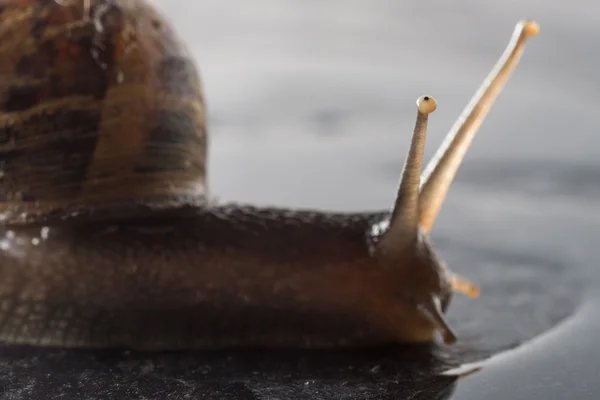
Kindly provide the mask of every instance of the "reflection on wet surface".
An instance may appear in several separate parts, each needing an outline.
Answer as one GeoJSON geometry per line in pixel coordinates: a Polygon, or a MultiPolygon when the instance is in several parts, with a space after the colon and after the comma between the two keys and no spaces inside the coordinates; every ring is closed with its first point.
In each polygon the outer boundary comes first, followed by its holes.
{"type": "Polygon", "coordinates": [[[542,28],[478,135],[436,224],[432,238],[453,270],[481,284],[483,294],[477,301],[456,297],[448,315],[460,338],[454,347],[425,346],[327,352],[259,351],[151,355],[117,351],[103,353],[13,347],[0,349],[0,384],[7,398],[48,398],[48,393],[74,398],[142,398],[289,399],[371,398],[412,399],[478,398],[503,399],[510,382],[516,382],[511,398],[566,398],[554,388],[591,397],[599,392],[590,381],[598,363],[593,337],[598,327],[588,308],[597,299],[585,297],[582,306],[590,315],[533,344],[526,342],[555,326],[575,311],[597,271],[599,165],[596,127],[600,125],[600,117],[579,105],[598,103],[599,82],[594,72],[600,67],[593,38],[599,34],[591,0],[563,9],[539,0],[488,5],[469,0],[456,9],[438,2],[407,6],[391,0],[368,2],[303,2],[262,0],[245,9],[235,2],[188,2],[176,0],[160,3],[189,43],[200,64],[210,109],[211,133],[210,181],[213,193],[223,200],[344,210],[387,208],[392,199],[411,130],[415,99],[426,91],[436,96],[440,107],[431,121],[426,155],[431,155],[467,100],[499,55],[517,19],[533,16],[542,28]],[[473,362],[510,349],[506,357],[459,381],[439,373],[465,362],[473,362]],[[547,371],[542,367],[574,354],[580,361],[547,371]],[[580,391],[567,390],[578,381],[580,391]]]}
{"type": "Polygon", "coordinates": [[[577,310],[575,314],[562,323],[514,350],[501,353],[482,363],[464,366],[456,371],[446,371],[449,375],[478,368],[478,373],[461,380],[457,388],[455,398],[464,399],[499,398],[522,399],[545,399],[550,398],[589,399],[596,398],[600,388],[600,381],[597,366],[600,361],[600,356],[596,350],[600,331],[600,321],[597,317],[597,304],[600,300],[597,277],[591,291],[583,301],[583,305],[577,310]]]}

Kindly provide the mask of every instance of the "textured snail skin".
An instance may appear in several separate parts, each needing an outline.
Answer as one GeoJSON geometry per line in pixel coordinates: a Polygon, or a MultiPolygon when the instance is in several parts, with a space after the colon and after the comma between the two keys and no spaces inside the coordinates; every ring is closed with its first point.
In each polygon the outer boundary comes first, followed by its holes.
{"type": "MultiPolygon", "coordinates": [[[[222,206],[213,208],[193,208],[153,212],[151,217],[100,222],[68,223],[46,226],[23,226],[10,231],[1,244],[10,242],[10,251],[3,252],[0,285],[0,334],[2,339],[11,342],[90,347],[118,346],[142,349],[170,349],[257,345],[274,346],[324,347],[432,340],[434,331],[430,323],[418,314],[406,296],[423,289],[422,277],[410,275],[415,269],[380,265],[368,252],[371,240],[366,234],[375,216],[319,213],[222,206]]],[[[416,256],[402,261],[419,268],[428,262],[416,256]]],[[[439,281],[447,303],[451,289],[439,281]]]]}
{"type": "Polygon", "coordinates": [[[205,168],[207,138],[203,100],[195,66],[167,24],[150,6],[140,0],[92,1],[88,10],[84,1],[0,1],[0,207],[0,338],[3,342],[76,347],[124,347],[154,350],[258,345],[314,347],[376,344],[433,340],[437,328],[415,308],[417,300],[434,292],[446,310],[451,296],[450,282],[425,235],[418,235],[399,258],[382,258],[372,251],[379,238],[377,224],[390,218],[388,213],[345,214],[213,204],[207,200],[205,168]]]}

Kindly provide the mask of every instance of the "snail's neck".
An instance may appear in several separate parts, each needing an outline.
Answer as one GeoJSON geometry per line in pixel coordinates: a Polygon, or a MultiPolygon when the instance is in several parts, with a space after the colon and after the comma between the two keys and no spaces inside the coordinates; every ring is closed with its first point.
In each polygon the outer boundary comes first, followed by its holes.
{"type": "Polygon", "coordinates": [[[21,202],[10,204],[4,204],[0,217],[0,221],[6,225],[28,225],[37,223],[46,224],[53,224],[65,222],[79,221],[83,222],[94,221],[148,218],[158,212],[178,214],[187,209],[196,209],[207,207],[209,202],[205,196],[167,196],[161,195],[159,196],[151,196],[135,199],[89,202],[37,202],[29,203],[21,202]]]}
{"type": "Polygon", "coordinates": [[[140,222],[151,224],[166,220],[172,221],[193,219],[203,230],[228,232],[227,235],[244,237],[244,232],[262,232],[273,237],[282,232],[289,238],[290,234],[300,240],[316,240],[329,234],[360,238],[363,243],[376,241],[387,227],[390,216],[390,211],[352,212],[334,212],[322,210],[302,209],[292,209],[276,207],[259,207],[251,205],[232,203],[218,204],[203,197],[178,197],[152,200],[147,198],[142,202],[129,201],[106,203],[92,207],[88,206],[76,208],[55,208],[50,211],[40,208],[29,213],[24,211],[19,215],[12,215],[13,219],[4,222],[4,226],[19,226],[38,225],[51,226],[77,224],[100,223],[136,224],[140,222]]]}
{"type": "Polygon", "coordinates": [[[53,240],[75,242],[79,238],[92,232],[126,232],[130,235],[144,237],[147,232],[164,235],[163,240],[176,248],[176,243],[184,237],[199,247],[218,253],[232,251],[262,260],[279,260],[283,263],[310,260],[311,265],[322,263],[344,263],[368,262],[371,256],[373,226],[386,217],[386,213],[335,213],[322,211],[298,210],[279,208],[263,208],[235,204],[219,205],[209,204],[202,206],[185,205],[180,207],[159,209],[139,208],[121,209],[119,215],[113,210],[103,210],[104,214],[97,210],[95,214],[71,216],[67,219],[41,220],[26,224],[4,226],[0,231],[12,231],[11,235],[27,235],[29,231],[37,235],[40,231],[49,229],[55,233],[53,240]]]}

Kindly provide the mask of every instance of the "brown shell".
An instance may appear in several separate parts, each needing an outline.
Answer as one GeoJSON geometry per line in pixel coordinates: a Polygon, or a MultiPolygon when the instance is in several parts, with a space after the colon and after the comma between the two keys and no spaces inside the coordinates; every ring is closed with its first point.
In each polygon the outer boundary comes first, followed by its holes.
{"type": "Polygon", "coordinates": [[[206,194],[205,169],[206,153],[205,110],[196,66],[170,27],[156,11],[143,0],[0,0],[0,218],[7,223],[21,223],[43,219],[48,215],[68,215],[112,206],[121,207],[132,203],[161,207],[203,200],[206,194]]]}

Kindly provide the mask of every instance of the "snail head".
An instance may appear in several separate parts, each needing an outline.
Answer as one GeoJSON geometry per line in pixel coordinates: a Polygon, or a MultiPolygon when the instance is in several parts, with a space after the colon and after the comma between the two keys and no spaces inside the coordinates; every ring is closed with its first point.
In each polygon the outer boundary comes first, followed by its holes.
{"type": "Polygon", "coordinates": [[[415,329],[430,333],[432,327],[441,333],[446,344],[456,342],[456,337],[444,316],[453,294],[457,292],[473,297],[479,296],[479,288],[474,284],[452,272],[435,250],[429,237],[431,229],[452,181],[476,132],[519,61],[527,38],[537,35],[539,28],[536,22],[525,20],[518,23],[508,46],[447,135],[444,141],[424,171],[422,167],[428,117],[438,106],[432,96],[421,96],[417,101],[417,118],[408,154],[405,161],[395,203],[389,216],[373,225],[371,234],[373,241],[373,252],[383,265],[396,270],[400,267],[403,284],[402,293],[406,300],[408,312],[412,312],[415,329]]]}

